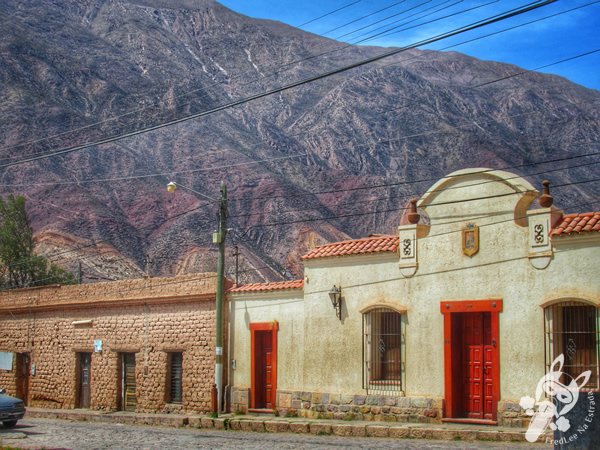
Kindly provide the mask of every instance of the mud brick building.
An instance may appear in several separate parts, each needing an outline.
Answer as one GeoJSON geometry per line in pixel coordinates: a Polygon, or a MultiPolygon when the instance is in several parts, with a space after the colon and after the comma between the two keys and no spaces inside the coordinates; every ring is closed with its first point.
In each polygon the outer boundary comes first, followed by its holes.
{"type": "Polygon", "coordinates": [[[29,406],[53,408],[88,408],[107,411],[124,410],[142,412],[209,412],[211,407],[211,389],[214,381],[215,303],[216,275],[211,273],[165,278],[153,278],[70,286],[53,286],[0,292],[0,385],[25,400],[29,406]]]}

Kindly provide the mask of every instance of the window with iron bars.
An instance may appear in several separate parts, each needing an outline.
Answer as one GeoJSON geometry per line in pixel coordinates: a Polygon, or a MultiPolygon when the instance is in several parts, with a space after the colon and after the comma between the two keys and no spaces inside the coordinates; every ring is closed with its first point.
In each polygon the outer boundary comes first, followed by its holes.
{"type": "Polygon", "coordinates": [[[582,302],[568,301],[559,303],[546,307],[544,311],[545,317],[545,356],[547,373],[555,358],[562,354],[564,355],[563,375],[559,381],[567,385],[585,371],[590,370],[591,374],[588,382],[580,389],[585,390],[599,390],[600,370],[599,364],[600,358],[600,313],[597,307],[582,302]]]}
{"type": "Polygon", "coordinates": [[[167,403],[182,403],[182,371],[183,354],[180,352],[170,352],[168,355],[168,372],[167,395],[167,403]]]}
{"type": "Polygon", "coordinates": [[[378,308],[363,314],[363,388],[373,392],[390,394],[402,392],[402,380],[404,373],[404,354],[402,332],[402,315],[395,310],[384,308],[378,308]]]}

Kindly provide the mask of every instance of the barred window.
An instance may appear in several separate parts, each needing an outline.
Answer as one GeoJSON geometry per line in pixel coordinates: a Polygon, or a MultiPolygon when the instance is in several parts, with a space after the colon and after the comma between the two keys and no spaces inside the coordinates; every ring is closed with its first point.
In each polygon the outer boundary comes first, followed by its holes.
{"type": "Polygon", "coordinates": [[[167,394],[168,398],[168,403],[182,403],[182,363],[183,357],[181,352],[172,352],[168,354],[168,367],[169,371],[168,376],[167,394]]]}
{"type": "Polygon", "coordinates": [[[391,309],[383,308],[377,308],[363,314],[363,359],[364,363],[363,382],[363,388],[369,390],[390,393],[402,391],[403,361],[404,357],[401,320],[401,314],[391,309]]]}
{"type": "Polygon", "coordinates": [[[600,315],[598,307],[575,301],[569,301],[555,304],[545,308],[545,335],[546,367],[548,371],[555,358],[561,354],[564,354],[563,377],[560,382],[568,384],[572,378],[576,378],[583,372],[590,370],[592,375],[582,390],[599,389],[600,334],[600,315]]]}

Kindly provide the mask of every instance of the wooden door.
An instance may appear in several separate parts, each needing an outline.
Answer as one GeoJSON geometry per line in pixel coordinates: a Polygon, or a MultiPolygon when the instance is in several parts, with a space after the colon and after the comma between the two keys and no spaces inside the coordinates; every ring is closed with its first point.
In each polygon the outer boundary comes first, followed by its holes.
{"type": "Polygon", "coordinates": [[[91,353],[78,353],[78,390],[79,394],[78,403],[79,408],[90,408],[91,388],[91,353]]]}
{"type": "Polygon", "coordinates": [[[27,407],[28,404],[29,393],[30,375],[31,369],[30,354],[28,353],[17,353],[16,356],[16,396],[22,400],[27,407]]]}
{"type": "Polygon", "coordinates": [[[462,315],[461,320],[462,361],[463,389],[464,397],[463,401],[464,411],[464,417],[475,419],[485,419],[492,420],[493,414],[493,351],[491,335],[491,326],[490,313],[467,313],[462,315]]]}
{"type": "Polygon", "coordinates": [[[136,378],[135,355],[134,353],[121,353],[121,409],[125,411],[135,411],[137,403],[136,392],[136,378]]]}
{"type": "Polygon", "coordinates": [[[255,338],[255,372],[256,390],[255,403],[255,408],[260,409],[271,409],[274,407],[273,375],[273,360],[272,331],[257,331],[255,338]]]}

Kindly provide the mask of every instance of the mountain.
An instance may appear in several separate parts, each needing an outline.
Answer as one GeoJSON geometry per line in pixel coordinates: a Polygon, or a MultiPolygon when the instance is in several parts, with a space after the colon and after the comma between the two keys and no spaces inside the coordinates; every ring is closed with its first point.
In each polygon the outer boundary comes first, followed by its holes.
{"type": "MultiPolygon", "coordinates": [[[[244,17],[211,0],[5,0],[0,3],[0,81],[0,195],[11,192],[26,195],[39,251],[72,271],[80,261],[86,281],[132,277],[214,270],[217,256],[210,236],[216,225],[217,200],[221,180],[227,183],[229,198],[229,248],[239,247],[240,281],[275,279],[301,275],[301,254],[316,244],[374,233],[393,233],[408,199],[424,192],[437,178],[460,168],[479,166],[495,168],[511,167],[537,185],[545,178],[552,180],[557,204],[569,212],[597,208],[598,183],[578,183],[598,178],[597,156],[536,165],[600,150],[600,93],[555,76],[532,73],[509,77],[522,70],[514,66],[475,59],[459,53],[413,50],[240,105],[166,126],[162,125],[390,51],[384,48],[350,46],[275,22],[244,17]],[[150,128],[157,129],[79,150],[16,165],[10,163],[150,128]],[[171,179],[194,190],[167,194],[165,187],[171,179]]],[[[227,254],[228,275],[233,278],[234,256],[227,254]]]]}

